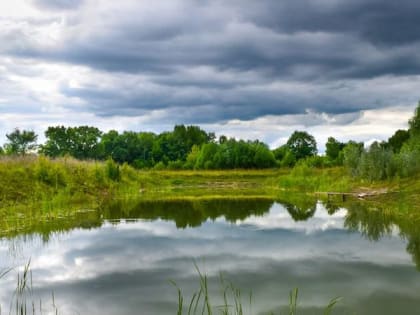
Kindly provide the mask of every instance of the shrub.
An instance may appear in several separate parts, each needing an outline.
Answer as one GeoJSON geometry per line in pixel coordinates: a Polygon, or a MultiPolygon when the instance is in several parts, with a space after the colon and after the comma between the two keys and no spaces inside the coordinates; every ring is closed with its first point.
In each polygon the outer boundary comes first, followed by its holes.
{"type": "Polygon", "coordinates": [[[119,181],[121,176],[120,175],[120,169],[118,164],[111,158],[109,158],[106,162],[106,166],[105,164],[106,170],[106,174],[109,179],[113,181],[119,181]]]}

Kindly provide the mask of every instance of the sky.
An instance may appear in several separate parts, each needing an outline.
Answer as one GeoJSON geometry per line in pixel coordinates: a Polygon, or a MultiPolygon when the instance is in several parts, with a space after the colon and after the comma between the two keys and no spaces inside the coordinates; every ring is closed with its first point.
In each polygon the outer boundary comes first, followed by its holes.
{"type": "Polygon", "coordinates": [[[92,125],[106,132],[110,129],[159,132],[172,129],[175,124],[195,124],[210,132],[245,139],[261,139],[273,148],[285,143],[293,130],[305,130],[314,135],[322,152],[329,135],[345,142],[352,139],[369,143],[375,140],[386,140],[398,129],[405,128],[420,98],[420,0],[389,1],[385,0],[229,0],[152,0],[14,0],[0,2],[0,144],[5,143],[5,135],[15,128],[35,130],[39,136],[39,143],[44,141],[43,133],[48,126],[63,125],[67,126],[92,125]]]}

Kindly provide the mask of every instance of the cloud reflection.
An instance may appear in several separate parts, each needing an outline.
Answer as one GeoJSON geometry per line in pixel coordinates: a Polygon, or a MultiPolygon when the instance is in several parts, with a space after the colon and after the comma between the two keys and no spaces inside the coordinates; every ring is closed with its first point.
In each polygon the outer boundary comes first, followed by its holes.
{"type": "MultiPolygon", "coordinates": [[[[350,233],[344,227],[345,209],[340,209],[331,216],[321,204],[317,204],[314,216],[306,221],[294,222],[284,207],[276,202],[265,216],[253,216],[233,224],[224,220],[208,221],[198,228],[177,229],[175,222],[142,220],[117,224],[109,222],[97,229],[89,230],[76,229],[40,247],[31,248],[31,243],[22,243],[25,258],[32,257],[32,268],[36,293],[48,299],[53,290],[63,314],[74,313],[76,308],[81,314],[102,314],[105,308],[108,314],[147,314],[174,314],[176,293],[167,280],[174,279],[188,293],[193,291],[198,285],[197,273],[193,266],[194,260],[210,277],[214,295],[218,294],[217,278],[220,270],[244,291],[252,289],[255,300],[253,307],[255,313],[271,310],[287,303],[288,290],[298,286],[303,293],[302,300],[302,313],[306,314],[327,303],[328,299],[337,295],[347,297],[345,307],[358,310],[360,303],[370,304],[369,295],[377,300],[377,306],[370,306],[371,314],[393,314],[376,311],[383,300],[392,296],[397,304],[402,301],[409,301],[408,305],[420,302],[414,294],[420,289],[420,275],[414,271],[410,257],[405,251],[405,244],[399,237],[391,236],[374,243],[364,238],[357,232],[350,233]],[[396,289],[400,294],[394,295],[396,289]]],[[[14,286],[11,275],[5,283],[0,299],[4,305],[14,286]]],[[[0,254],[3,260],[10,261],[2,244],[0,254]]]]}

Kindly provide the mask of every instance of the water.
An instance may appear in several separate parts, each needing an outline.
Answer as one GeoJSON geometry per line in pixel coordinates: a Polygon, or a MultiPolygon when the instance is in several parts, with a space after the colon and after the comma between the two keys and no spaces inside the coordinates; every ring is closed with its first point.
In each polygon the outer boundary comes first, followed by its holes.
{"type": "MultiPolygon", "coordinates": [[[[399,221],[378,211],[367,211],[361,203],[334,206],[303,199],[298,200],[298,204],[261,198],[260,199],[133,202],[116,202],[99,211],[82,212],[71,218],[60,218],[45,224],[33,223],[20,231],[11,233],[0,241],[0,269],[12,266],[23,266],[30,258],[35,300],[42,299],[44,308],[48,309],[53,291],[60,314],[176,314],[178,293],[169,280],[175,281],[187,297],[200,286],[195,264],[210,277],[211,293],[214,304],[220,303],[220,274],[241,289],[244,307],[248,310],[250,290],[252,293],[252,314],[265,314],[270,311],[278,311],[288,304],[289,290],[299,287],[299,314],[322,314],[321,310],[331,298],[338,296],[344,297],[335,310],[335,314],[418,314],[420,307],[420,273],[415,269],[420,250],[417,223],[399,221]]],[[[3,313],[7,313],[16,279],[15,271],[0,281],[0,297],[3,313]]]]}

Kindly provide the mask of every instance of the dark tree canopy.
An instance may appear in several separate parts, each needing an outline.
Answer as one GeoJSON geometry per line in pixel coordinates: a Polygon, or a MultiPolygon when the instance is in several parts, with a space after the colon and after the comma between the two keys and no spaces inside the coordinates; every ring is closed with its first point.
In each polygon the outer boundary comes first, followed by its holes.
{"type": "Polygon", "coordinates": [[[57,127],[49,127],[45,133],[47,139],[46,143],[42,146],[40,152],[48,156],[55,157],[69,155],[81,159],[94,159],[99,157],[99,142],[102,132],[96,127],[85,126],[73,127],[55,126],[57,127]]]}
{"type": "Polygon", "coordinates": [[[345,145],[345,144],[340,142],[334,138],[333,137],[329,137],[327,142],[326,145],[326,155],[330,160],[331,161],[336,162],[339,157],[340,153],[343,149],[345,145]]]}
{"type": "Polygon", "coordinates": [[[304,131],[295,131],[290,137],[287,142],[287,145],[291,152],[293,153],[297,160],[307,157],[314,156],[317,154],[317,145],[314,137],[308,133],[304,131]]]}
{"type": "Polygon", "coordinates": [[[23,155],[27,153],[32,150],[35,150],[37,147],[36,143],[37,139],[37,136],[34,131],[29,131],[25,130],[21,131],[21,130],[17,128],[11,133],[6,135],[8,142],[4,146],[5,150],[8,154],[12,154],[23,155]]]}
{"type": "Polygon", "coordinates": [[[401,149],[404,143],[409,139],[410,135],[408,131],[406,130],[397,130],[394,134],[393,136],[388,139],[388,146],[396,153],[400,152],[401,149]]]}

